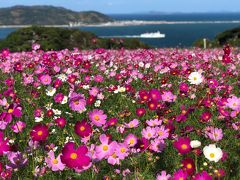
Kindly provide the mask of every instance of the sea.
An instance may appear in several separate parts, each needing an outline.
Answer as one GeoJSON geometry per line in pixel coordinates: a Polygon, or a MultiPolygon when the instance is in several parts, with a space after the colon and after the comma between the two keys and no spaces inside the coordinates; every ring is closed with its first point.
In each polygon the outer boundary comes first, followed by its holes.
{"type": "MultiPolygon", "coordinates": [[[[88,26],[72,27],[92,32],[101,37],[108,38],[129,38],[133,37],[138,39],[154,47],[168,47],[191,47],[196,40],[205,38],[208,39],[212,39],[218,34],[226,30],[238,27],[240,27],[240,12],[234,13],[198,13],[184,14],[180,13],[172,14],[161,14],[157,13],[143,14],[109,14],[117,23],[108,23],[97,26],[88,26]]],[[[16,30],[16,28],[0,28],[0,39],[4,39],[7,35],[16,30]]]]}

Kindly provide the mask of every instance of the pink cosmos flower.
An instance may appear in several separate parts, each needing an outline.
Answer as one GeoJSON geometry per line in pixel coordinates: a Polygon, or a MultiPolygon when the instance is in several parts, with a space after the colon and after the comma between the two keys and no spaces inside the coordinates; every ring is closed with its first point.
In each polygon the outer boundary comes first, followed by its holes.
{"type": "Polygon", "coordinates": [[[99,89],[97,87],[93,87],[89,90],[89,94],[92,96],[96,97],[99,92],[99,89]]]}
{"type": "Polygon", "coordinates": [[[15,133],[19,133],[23,131],[23,130],[26,126],[26,123],[21,121],[17,121],[16,123],[11,126],[11,128],[15,133]]]}
{"type": "Polygon", "coordinates": [[[173,143],[173,146],[177,149],[180,154],[186,154],[190,152],[191,150],[190,142],[190,138],[186,137],[180,137],[178,140],[173,143]]]}
{"type": "Polygon", "coordinates": [[[155,139],[153,140],[152,140],[150,145],[149,148],[151,150],[155,152],[158,152],[159,153],[163,151],[166,146],[165,142],[163,141],[165,140],[155,139]]]}
{"type": "Polygon", "coordinates": [[[168,128],[167,130],[165,127],[166,126],[159,126],[161,127],[157,127],[156,126],[155,131],[157,135],[157,138],[161,140],[168,138],[169,134],[168,128]]]}
{"type": "Polygon", "coordinates": [[[49,150],[48,157],[45,157],[45,162],[46,162],[48,167],[53,171],[62,171],[65,167],[65,165],[61,162],[61,158],[60,158],[62,154],[59,154],[56,159],[54,153],[52,150],[50,152],[49,150]]]}
{"type": "Polygon", "coordinates": [[[69,107],[74,111],[78,111],[80,112],[84,110],[86,106],[86,101],[84,97],[84,95],[73,92],[74,93],[71,93],[69,100],[69,107]]]}
{"type": "Polygon", "coordinates": [[[156,133],[155,128],[148,127],[144,129],[143,128],[141,133],[144,138],[148,139],[148,140],[156,137],[156,133]]]}
{"type": "Polygon", "coordinates": [[[128,152],[129,150],[127,146],[128,145],[124,143],[121,143],[117,144],[117,146],[115,152],[116,150],[116,154],[119,158],[120,159],[122,160],[126,158],[129,154],[128,152]]]}
{"type": "Polygon", "coordinates": [[[223,134],[222,129],[218,129],[218,128],[211,127],[210,130],[210,132],[206,131],[208,132],[205,132],[208,137],[212,140],[215,141],[219,141],[223,138],[223,134]]]}
{"type": "Polygon", "coordinates": [[[90,111],[89,114],[89,118],[92,122],[93,124],[99,127],[100,127],[106,123],[106,121],[107,115],[105,115],[103,110],[93,109],[95,110],[90,111]]]}
{"type": "Polygon", "coordinates": [[[240,98],[236,97],[237,96],[232,96],[232,97],[227,99],[227,104],[225,105],[233,110],[235,110],[240,111],[240,98]]]}
{"type": "Polygon", "coordinates": [[[137,143],[137,137],[133,134],[128,134],[124,141],[124,143],[125,143],[130,147],[134,147],[137,143]]]}
{"type": "Polygon", "coordinates": [[[47,75],[42,75],[40,76],[40,80],[43,85],[50,85],[52,80],[50,75],[46,74],[47,75]]]}
{"type": "Polygon", "coordinates": [[[172,92],[168,91],[165,91],[162,95],[162,100],[166,102],[174,102],[176,98],[176,95],[173,95],[172,92]]]}
{"type": "Polygon", "coordinates": [[[106,158],[114,153],[115,149],[116,149],[117,143],[118,142],[114,141],[110,143],[109,140],[109,136],[108,138],[105,134],[101,134],[103,135],[100,135],[99,140],[100,138],[101,145],[97,146],[96,149],[96,158],[99,160],[103,160],[101,159],[106,158]]]}
{"type": "Polygon", "coordinates": [[[162,120],[156,119],[152,119],[154,120],[151,119],[149,120],[147,120],[146,123],[148,126],[152,126],[152,127],[161,125],[162,124],[162,120]]]}
{"type": "Polygon", "coordinates": [[[7,155],[8,159],[10,162],[6,165],[6,169],[12,169],[16,170],[20,168],[21,168],[26,165],[28,160],[27,159],[26,157],[24,158],[22,153],[18,151],[19,152],[8,152],[7,155]]]}
{"type": "Polygon", "coordinates": [[[138,127],[139,123],[140,122],[136,119],[133,119],[133,120],[126,124],[125,124],[127,128],[134,128],[138,127]]]}
{"type": "Polygon", "coordinates": [[[167,180],[171,178],[171,176],[169,173],[168,175],[166,171],[162,171],[161,174],[157,174],[156,180],[167,180]]]}

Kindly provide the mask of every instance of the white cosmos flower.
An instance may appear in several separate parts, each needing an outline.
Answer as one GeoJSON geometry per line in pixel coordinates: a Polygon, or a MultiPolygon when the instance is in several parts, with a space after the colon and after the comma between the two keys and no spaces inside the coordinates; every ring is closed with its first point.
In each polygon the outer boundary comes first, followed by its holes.
{"type": "Polygon", "coordinates": [[[57,76],[62,82],[65,82],[67,80],[67,76],[65,74],[61,74],[57,76]]]}
{"type": "Polygon", "coordinates": [[[190,142],[190,146],[193,148],[197,148],[201,146],[201,142],[197,140],[194,140],[190,142]]]}
{"type": "Polygon", "coordinates": [[[66,104],[68,101],[68,97],[66,96],[65,95],[61,103],[62,104],[66,104]]]}
{"type": "Polygon", "coordinates": [[[48,87],[46,90],[46,95],[49,96],[53,96],[56,92],[56,88],[49,86],[48,87]]]}
{"type": "Polygon", "coordinates": [[[43,121],[43,117],[35,117],[35,122],[39,122],[43,121]]]}
{"type": "Polygon", "coordinates": [[[199,85],[199,84],[203,82],[203,75],[202,77],[201,73],[197,72],[193,72],[189,75],[188,80],[190,83],[191,84],[199,85]]]}
{"type": "Polygon", "coordinates": [[[219,148],[217,148],[215,144],[211,144],[209,145],[204,147],[203,149],[203,153],[206,158],[210,161],[218,162],[221,158],[222,158],[223,154],[222,150],[219,148]]]}

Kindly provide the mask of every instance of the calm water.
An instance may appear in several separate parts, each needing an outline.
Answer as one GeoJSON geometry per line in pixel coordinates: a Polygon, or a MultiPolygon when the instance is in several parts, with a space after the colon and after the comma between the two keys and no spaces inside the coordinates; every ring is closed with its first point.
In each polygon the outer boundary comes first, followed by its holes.
{"type": "MultiPolygon", "coordinates": [[[[94,33],[99,36],[110,36],[108,37],[120,36],[139,35],[143,33],[150,33],[159,31],[167,36],[165,38],[155,39],[153,38],[139,39],[146,43],[156,47],[174,47],[178,46],[183,47],[187,47],[191,46],[196,39],[203,38],[213,39],[217,34],[231,28],[238,27],[240,26],[240,24],[236,23],[218,23],[216,24],[207,22],[202,24],[164,24],[152,25],[130,26],[126,26],[112,27],[108,26],[104,27],[83,27],[79,29],[83,30],[90,31],[94,33]]],[[[233,13],[231,14],[198,14],[158,15],[111,15],[114,19],[119,20],[126,20],[163,21],[219,21],[240,21],[240,13],[233,13]]],[[[16,29],[0,29],[0,39],[4,38],[10,33],[16,29]]]]}

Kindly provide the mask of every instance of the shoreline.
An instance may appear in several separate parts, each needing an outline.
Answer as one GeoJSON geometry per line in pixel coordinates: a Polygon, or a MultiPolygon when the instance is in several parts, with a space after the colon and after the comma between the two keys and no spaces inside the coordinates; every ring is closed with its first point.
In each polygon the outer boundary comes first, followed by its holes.
{"type": "MultiPolygon", "coordinates": [[[[115,27],[120,26],[118,27],[125,26],[135,26],[154,25],[159,25],[163,24],[167,25],[176,24],[224,24],[228,23],[235,24],[240,24],[240,20],[228,21],[148,21],[136,20],[133,20],[129,21],[119,21],[111,22],[96,24],[91,24],[77,23],[73,23],[61,25],[38,25],[36,26],[51,27],[60,27],[65,28],[84,27],[115,27]]],[[[24,28],[34,26],[32,25],[0,25],[0,29],[7,28],[24,28]]]]}

